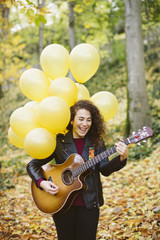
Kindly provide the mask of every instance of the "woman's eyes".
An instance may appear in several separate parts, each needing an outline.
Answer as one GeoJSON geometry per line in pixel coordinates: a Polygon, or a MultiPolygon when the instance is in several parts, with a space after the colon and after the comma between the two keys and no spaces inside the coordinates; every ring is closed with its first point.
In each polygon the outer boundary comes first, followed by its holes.
{"type": "MultiPolygon", "coordinates": [[[[82,118],[80,118],[79,121],[84,121],[84,119],[82,118]]],[[[91,122],[91,119],[87,119],[87,122],[91,122]]]]}

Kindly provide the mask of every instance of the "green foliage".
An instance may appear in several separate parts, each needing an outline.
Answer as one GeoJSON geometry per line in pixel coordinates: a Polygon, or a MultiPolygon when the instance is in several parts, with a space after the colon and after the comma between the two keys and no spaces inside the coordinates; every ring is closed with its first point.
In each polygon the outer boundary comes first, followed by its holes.
{"type": "Polygon", "coordinates": [[[142,145],[135,145],[133,148],[129,149],[129,156],[128,160],[130,161],[141,160],[145,158],[150,155],[153,150],[153,147],[148,148],[147,144],[143,143],[142,145]]]}
{"type": "Polygon", "coordinates": [[[38,26],[39,27],[41,23],[45,23],[43,24],[47,23],[47,21],[45,17],[41,15],[37,15],[35,21],[36,26],[38,26]]]}
{"type": "Polygon", "coordinates": [[[11,90],[4,93],[4,97],[0,100],[1,109],[0,107],[0,129],[1,133],[0,138],[0,144],[1,156],[4,156],[6,153],[8,149],[8,147],[11,147],[11,144],[9,144],[8,138],[9,120],[11,115],[14,110],[22,106],[28,101],[25,96],[21,93],[19,87],[12,85],[11,90]]]}
{"type": "Polygon", "coordinates": [[[142,15],[144,16],[143,20],[148,23],[149,22],[159,22],[160,20],[160,4],[159,0],[143,0],[142,3],[142,12],[146,15],[142,15]]]}
{"type": "Polygon", "coordinates": [[[89,42],[93,44],[98,47],[100,47],[106,45],[119,30],[119,34],[120,33],[124,32],[124,1],[83,1],[83,5],[80,1],[75,1],[75,9],[74,7],[77,28],[76,31],[76,38],[78,42],[89,42]]]}
{"type": "Polygon", "coordinates": [[[126,79],[125,50],[125,42],[122,38],[121,40],[116,40],[114,41],[109,45],[110,47],[108,51],[108,58],[103,59],[102,57],[101,62],[101,63],[98,70],[94,76],[89,81],[85,83],[86,86],[89,90],[92,96],[96,92],[100,91],[104,91],[102,90],[113,92],[111,93],[116,94],[117,89],[125,86],[126,88],[126,83],[127,77],[126,79]]]}
{"type": "Polygon", "coordinates": [[[26,174],[26,165],[23,161],[27,156],[26,152],[25,154],[21,149],[18,149],[18,153],[16,154],[9,154],[13,152],[17,153],[17,148],[12,145],[9,141],[8,138],[9,120],[11,115],[13,111],[19,107],[23,106],[26,102],[26,98],[20,91],[19,87],[17,87],[12,84],[11,90],[4,93],[4,96],[0,101],[1,106],[0,111],[0,129],[1,133],[0,138],[0,149],[1,153],[0,160],[0,175],[1,173],[0,182],[0,189],[11,188],[14,186],[12,182],[12,177],[17,175],[17,176],[26,174]]]}
{"type": "MultiPolygon", "coordinates": [[[[26,175],[26,164],[23,160],[27,157],[23,154],[22,155],[16,156],[6,160],[2,160],[1,164],[2,168],[2,174],[3,173],[1,178],[0,179],[0,190],[5,189],[12,188],[16,186],[12,183],[12,178],[16,176],[26,175]],[[5,170],[4,172],[3,170],[4,168],[5,170]]],[[[13,151],[17,149],[15,147],[11,147],[13,151]]]]}
{"type": "Polygon", "coordinates": [[[13,33],[11,32],[12,24],[7,23],[9,22],[4,22],[2,17],[0,14],[0,30],[1,28],[0,35],[1,39],[0,46],[0,84],[5,85],[3,84],[10,83],[15,83],[17,79],[20,75],[22,69],[28,66],[27,60],[29,56],[25,50],[25,44],[17,32],[13,33]]]}

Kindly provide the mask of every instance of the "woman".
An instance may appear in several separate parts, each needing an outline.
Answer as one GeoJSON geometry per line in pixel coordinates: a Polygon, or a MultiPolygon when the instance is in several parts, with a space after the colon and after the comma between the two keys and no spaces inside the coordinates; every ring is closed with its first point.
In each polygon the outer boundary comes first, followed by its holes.
{"type": "MultiPolygon", "coordinates": [[[[87,161],[89,160],[89,156],[92,157],[97,155],[106,150],[103,139],[106,131],[104,121],[98,109],[94,104],[87,100],[80,100],[71,107],[71,119],[67,129],[69,130],[65,135],[61,134],[57,134],[57,144],[54,153],[48,158],[39,160],[34,158],[28,165],[27,168],[28,173],[37,186],[49,194],[54,195],[58,193],[59,189],[54,183],[54,179],[51,181],[47,181],[42,173],[41,166],[49,162],[54,158],[57,164],[61,164],[73,153],[77,153],[83,157],[87,161]]],[[[90,174],[85,178],[85,182],[88,188],[80,193],[75,199],[71,207],[63,214],[58,213],[53,216],[59,240],[95,240],[97,230],[99,215],[99,207],[103,205],[104,202],[102,192],[102,186],[100,178],[100,173],[105,176],[108,176],[112,173],[119,170],[125,166],[128,153],[127,146],[121,141],[116,144],[116,149],[119,154],[119,156],[109,161],[107,157],[94,166],[90,174]]]]}

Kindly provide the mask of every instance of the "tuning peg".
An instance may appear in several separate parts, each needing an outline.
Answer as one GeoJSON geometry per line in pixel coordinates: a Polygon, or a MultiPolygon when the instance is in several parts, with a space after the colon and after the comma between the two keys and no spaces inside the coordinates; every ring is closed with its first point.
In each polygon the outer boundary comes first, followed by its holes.
{"type": "Polygon", "coordinates": [[[137,145],[141,145],[140,141],[138,144],[137,142],[137,145]]]}
{"type": "Polygon", "coordinates": [[[143,140],[144,143],[146,143],[146,140],[143,140]]]}
{"type": "Polygon", "coordinates": [[[136,132],[134,131],[132,132],[133,136],[136,132]]]}

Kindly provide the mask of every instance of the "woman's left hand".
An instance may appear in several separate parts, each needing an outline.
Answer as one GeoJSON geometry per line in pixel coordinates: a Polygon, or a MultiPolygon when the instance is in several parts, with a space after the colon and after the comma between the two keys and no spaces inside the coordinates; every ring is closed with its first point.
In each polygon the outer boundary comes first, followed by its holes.
{"type": "Polygon", "coordinates": [[[119,142],[115,144],[117,152],[118,152],[120,156],[120,160],[121,162],[125,160],[128,156],[128,149],[127,145],[122,141],[124,140],[120,140],[119,142]]]}

